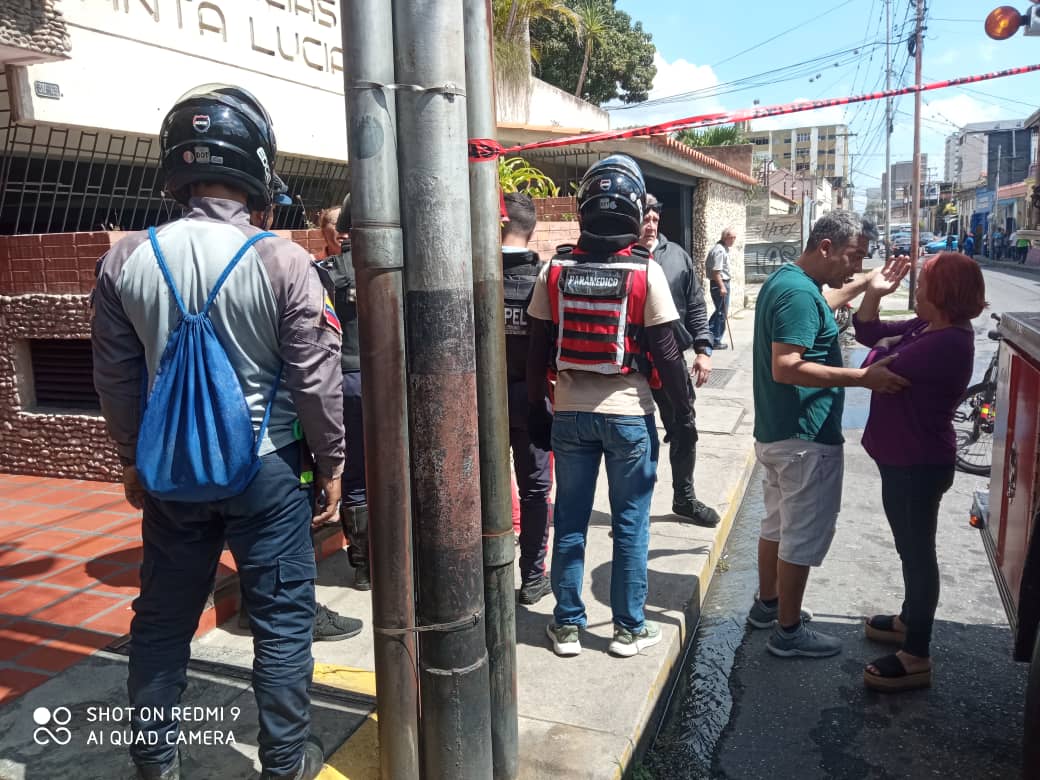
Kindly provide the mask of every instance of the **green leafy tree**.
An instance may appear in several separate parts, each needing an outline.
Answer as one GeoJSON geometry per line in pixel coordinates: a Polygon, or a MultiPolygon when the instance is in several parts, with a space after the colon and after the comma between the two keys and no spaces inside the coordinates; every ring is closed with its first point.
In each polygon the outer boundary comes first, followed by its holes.
{"type": "MultiPolygon", "coordinates": [[[[633,22],[628,14],[615,8],[614,0],[567,0],[567,5],[579,18],[596,19],[596,34],[583,34],[580,22],[577,30],[572,21],[554,17],[532,19],[530,29],[532,47],[537,53],[535,73],[549,83],[597,105],[617,99],[630,103],[646,100],[656,74],[654,62],[655,47],[650,34],[644,31],[641,22],[633,22]]],[[[586,29],[591,31],[591,24],[586,29]]]]}
{"type": "Polygon", "coordinates": [[[740,145],[747,142],[745,133],[735,125],[724,125],[700,129],[688,129],[680,131],[675,135],[675,139],[691,147],[740,145]]]}

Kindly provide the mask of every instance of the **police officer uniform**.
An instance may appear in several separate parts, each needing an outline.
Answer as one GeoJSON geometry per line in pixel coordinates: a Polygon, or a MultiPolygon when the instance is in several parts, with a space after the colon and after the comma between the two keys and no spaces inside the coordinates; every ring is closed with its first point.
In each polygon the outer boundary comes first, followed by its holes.
{"type": "MultiPolygon", "coordinates": [[[[520,534],[519,538],[521,587],[519,599],[522,604],[535,604],[549,587],[545,577],[545,561],[549,529],[549,493],[551,485],[551,464],[549,451],[531,441],[527,428],[528,412],[526,378],[530,328],[526,310],[542,264],[537,254],[529,250],[512,251],[504,246],[502,255],[505,308],[506,356],[508,382],[510,442],[520,503],[520,534]]],[[[542,402],[548,410],[546,398],[542,402]]]]}

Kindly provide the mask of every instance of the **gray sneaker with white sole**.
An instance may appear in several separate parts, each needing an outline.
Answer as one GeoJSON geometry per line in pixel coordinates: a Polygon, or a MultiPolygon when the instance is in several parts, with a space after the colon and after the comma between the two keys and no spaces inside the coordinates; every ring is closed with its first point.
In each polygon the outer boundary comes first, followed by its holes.
{"type": "Polygon", "coordinates": [[[836,655],[841,652],[842,646],[838,638],[818,632],[808,627],[803,623],[799,623],[798,627],[794,630],[789,632],[779,626],[775,627],[766,644],[768,652],[779,657],[797,657],[822,658],[836,655]]]}

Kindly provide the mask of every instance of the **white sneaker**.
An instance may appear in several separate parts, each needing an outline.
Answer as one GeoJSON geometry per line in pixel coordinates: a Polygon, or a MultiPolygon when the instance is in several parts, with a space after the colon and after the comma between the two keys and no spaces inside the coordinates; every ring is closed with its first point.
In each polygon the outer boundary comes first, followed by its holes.
{"type": "Polygon", "coordinates": [[[581,649],[578,625],[564,625],[558,626],[552,622],[546,625],[546,633],[552,641],[553,649],[556,655],[563,657],[575,656],[581,653],[581,649]]]}
{"type": "Polygon", "coordinates": [[[634,633],[620,626],[615,626],[614,637],[608,648],[609,653],[623,657],[635,656],[642,650],[657,644],[661,639],[660,626],[654,621],[645,621],[643,629],[638,633],[634,633]]]}

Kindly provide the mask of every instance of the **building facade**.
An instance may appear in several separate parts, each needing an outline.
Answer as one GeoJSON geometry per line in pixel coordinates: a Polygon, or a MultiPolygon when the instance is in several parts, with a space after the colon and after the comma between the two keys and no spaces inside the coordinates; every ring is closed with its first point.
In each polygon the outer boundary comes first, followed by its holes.
{"type": "Polygon", "coordinates": [[[1016,130],[1024,127],[1024,120],[1002,120],[1004,121],[971,123],[965,125],[956,132],[947,137],[945,144],[945,155],[944,178],[953,185],[955,190],[978,186],[987,176],[988,149],[987,134],[992,131],[1016,130]]]}
{"type": "Polygon", "coordinates": [[[757,164],[770,159],[774,167],[788,170],[797,175],[825,178],[833,188],[835,199],[831,208],[847,207],[844,201],[849,182],[849,131],[846,125],[826,125],[767,131],[751,131],[747,133],[747,141],[754,145],[754,154],[757,164]]]}

